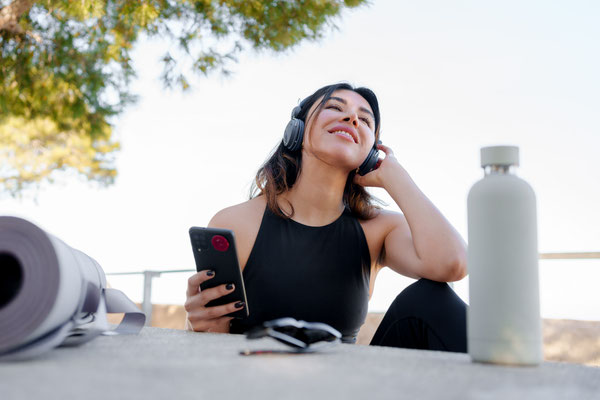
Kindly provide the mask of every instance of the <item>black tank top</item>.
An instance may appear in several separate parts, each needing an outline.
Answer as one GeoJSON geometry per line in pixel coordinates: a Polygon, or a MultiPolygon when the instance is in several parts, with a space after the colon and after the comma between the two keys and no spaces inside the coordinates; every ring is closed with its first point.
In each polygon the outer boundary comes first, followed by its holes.
{"type": "Polygon", "coordinates": [[[313,227],[276,216],[266,207],[258,234],[243,273],[250,316],[243,320],[232,320],[231,333],[240,333],[262,322],[283,317],[289,317],[310,322],[325,322],[340,331],[344,342],[355,343],[358,331],[365,320],[368,308],[370,268],[370,254],[364,233],[358,221],[347,208],[337,220],[325,226],[313,227]]]}

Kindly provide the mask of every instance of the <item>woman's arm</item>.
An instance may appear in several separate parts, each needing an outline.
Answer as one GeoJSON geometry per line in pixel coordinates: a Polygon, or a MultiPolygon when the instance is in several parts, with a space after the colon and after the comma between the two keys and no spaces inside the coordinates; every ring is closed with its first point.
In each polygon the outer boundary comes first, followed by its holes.
{"type": "Polygon", "coordinates": [[[384,245],[382,251],[382,264],[402,274],[413,277],[423,277],[438,281],[453,281],[462,279],[466,274],[466,245],[458,233],[427,197],[421,191],[397,160],[389,147],[378,144],[378,148],[386,153],[386,157],[378,169],[362,177],[357,175],[355,182],[364,186],[374,186],[383,187],[390,195],[404,214],[384,212],[378,216],[386,221],[381,225],[385,231],[384,245]]]}

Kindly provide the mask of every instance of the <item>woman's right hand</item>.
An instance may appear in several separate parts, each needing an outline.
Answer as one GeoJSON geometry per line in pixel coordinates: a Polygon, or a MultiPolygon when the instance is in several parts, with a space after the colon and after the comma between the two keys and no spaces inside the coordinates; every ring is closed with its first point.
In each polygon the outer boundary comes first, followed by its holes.
{"type": "Polygon", "coordinates": [[[233,283],[221,285],[201,291],[200,284],[215,277],[214,271],[209,270],[205,270],[192,275],[188,280],[188,285],[186,293],[186,301],[184,307],[187,313],[186,327],[194,331],[228,333],[230,329],[230,321],[234,318],[226,315],[244,308],[243,302],[233,302],[228,304],[216,306],[206,307],[206,303],[230,293],[235,289],[233,283]]]}

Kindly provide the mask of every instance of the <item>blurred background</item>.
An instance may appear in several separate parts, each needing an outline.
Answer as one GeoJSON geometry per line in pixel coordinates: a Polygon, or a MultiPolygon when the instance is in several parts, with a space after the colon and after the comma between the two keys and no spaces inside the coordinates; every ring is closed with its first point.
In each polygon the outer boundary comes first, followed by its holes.
{"type": "MultiPolygon", "coordinates": [[[[600,24],[600,4],[592,1],[521,1],[483,2],[471,0],[450,3],[440,0],[411,1],[373,0],[294,3],[287,1],[238,2],[229,9],[211,13],[194,2],[181,2],[181,9],[161,10],[158,2],[144,2],[115,11],[113,3],[85,1],[79,6],[57,1],[55,8],[35,5],[29,11],[30,35],[17,42],[6,24],[2,33],[2,96],[0,126],[3,164],[0,168],[0,213],[24,217],[95,258],[107,273],[195,269],[187,232],[190,226],[203,226],[222,208],[245,201],[256,170],[280,141],[291,111],[299,101],[323,85],[343,81],[373,89],[378,96],[382,115],[382,141],[391,148],[417,184],[466,239],[466,197],[470,187],[484,175],[479,166],[479,148],[487,145],[510,144],[520,147],[521,163],[518,174],[532,185],[538,198],[539,253],[587,253],[540,260],[541,305],[543,318],[600,321],[600,294],[596,288],[600,277],[600,169],[597,158],[600,141],[600,24]],[[76,19],[68,34],[58,35],[51,18],[76,19]],[[60,39],[60,52],[43,46],[60,39]],[[72,79],[97,71],[79,84],[72,79]],[[127,13],[130,25],[119,23],[127,13]],[[93,140],[81,149],[81,140],[93,140]],[[95,28],[96,36],[84,33],[95,28]],[[97,49],[91,44],[107,42],[97,49]]],[[[152,303],[182,305],[189,272],[163,274],[152,279],[152,303]]],[[[386,270],[378,276],[369,311],[381,313],[411,280],[386,270]]],[[[143,274],[109,275],[111,285],[126,292],[134,301],[143,301],[143,274]]],[[[400,210],[385,192],[374,188],[373,193],[387,203],[386,209],[400,210]]],[[[468,302],[467,277],[453,287],[468,302]]],[[[1,1],[5,8],[19,2],[1,1]]]]}

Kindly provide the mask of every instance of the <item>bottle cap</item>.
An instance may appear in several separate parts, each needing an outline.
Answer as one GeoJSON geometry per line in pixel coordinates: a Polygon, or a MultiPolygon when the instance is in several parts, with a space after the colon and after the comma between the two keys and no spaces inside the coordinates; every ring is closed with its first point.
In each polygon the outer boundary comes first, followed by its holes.
{"type": "Polygon", "coordinates": [[[519,148],[516,146],[490,146],[481,148],[481,167],[485,167],[491,165],[500,165],[507,166],[512,165],[519,166],[519,148]]]}

